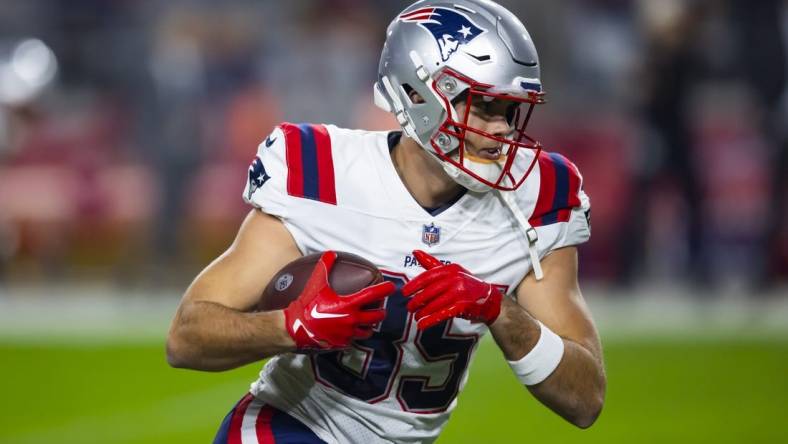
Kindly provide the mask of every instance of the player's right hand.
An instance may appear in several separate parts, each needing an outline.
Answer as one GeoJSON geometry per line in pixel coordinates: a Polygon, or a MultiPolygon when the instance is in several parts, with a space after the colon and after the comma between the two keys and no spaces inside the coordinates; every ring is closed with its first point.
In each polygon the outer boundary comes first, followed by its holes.
{"type": "Polygon", "coordinates": [[[372,309],[363,309],[364,306],[381,301],[396,290],[395,285],[388,281],[368,287],[350,295],[338,295],[330,286],[328,277],[338,254],[332,251],[324,252],[315,267],[302,293],[284,311],[286,328],[296,344],[298,350],[318,349],[322,350],[347,348],[353,340],[369,338],[373,332],[372,327],[386,317],[384,308],[372,309]]]}

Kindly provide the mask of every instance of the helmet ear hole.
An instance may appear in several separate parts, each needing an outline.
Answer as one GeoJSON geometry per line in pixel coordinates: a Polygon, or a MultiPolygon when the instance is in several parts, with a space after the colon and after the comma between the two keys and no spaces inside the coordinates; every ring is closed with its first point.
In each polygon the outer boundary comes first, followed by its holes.
{"type": "Polygon", "coordinates": [[[407,83],[401,85],[412,105],[413,104],[420,104],[425,103],[425,99],[415,90],[407,83]]]}

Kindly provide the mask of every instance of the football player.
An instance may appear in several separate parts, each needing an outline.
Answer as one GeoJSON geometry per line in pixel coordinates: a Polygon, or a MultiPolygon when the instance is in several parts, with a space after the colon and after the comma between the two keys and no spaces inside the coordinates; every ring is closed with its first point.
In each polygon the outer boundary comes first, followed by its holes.
{"type": "Polygon", "coordinates": [[[345,443],[432,442],[439,436],[468,377],[468,367],[482,336],[490,332],[518,379],[542,403],[578,427],[590,427],[602,409],[606,383],[600,340],[578,285],[576,246],[589,239],[589,201],[582,189],[582,178],[575,165],[559,154],[547,152],[525,132],[528,120],[543,98],[537,53],[525,27],[512,13],[489,0],[434,0],[415,3],[400,14],[389,25],[374,89],[376,104],[396,115],[401,131],[377,132],[344,129],[329,125],[281,123],[259,146],[242,197],[253,206],[229,249],[201,272],[187,290],[173,320],[167,344],[170,365],[219,372],[270,357],[251,389],[226,416],[214,443],[322,442],[345,443]],[[324,252],[304,292],[284,310],[252,312],[271,277],[291,260],[316,252],[324,252]],[[352,252],[373,261],[384,273],[385,282],[339,299],[326,282],[337,250],[352,252]],[[363,308],[373,301],[383,301],[383,308],[363,308]]]}

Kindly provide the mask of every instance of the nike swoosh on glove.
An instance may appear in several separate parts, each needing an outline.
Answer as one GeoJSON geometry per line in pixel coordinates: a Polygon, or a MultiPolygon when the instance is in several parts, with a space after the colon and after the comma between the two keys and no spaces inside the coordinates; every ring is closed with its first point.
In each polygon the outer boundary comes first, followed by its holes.
{"type": "Polygon", "coordinates": [[[381,301],[396,290],[395,284],[389,282],[385,282],[365,288],[353,294],[340,296],[330,286],[328,276],[337,257],[336,252],[327,251],[322,254],[301,294],[284,311],[286,328],[296,344],[297,350],[322,350],[347,348],[353,340],[369,338],[373,333],[372,327],[383,320],[386,314],[384,309],[361,309],[365,305],[381,301]]]}
{"type": "Polygon", "coordinates": [[[458,264],[443,264],[436,258],[421,250],[414,250],[414,255],[418,261],[426,270],[402,287],[403,295],[413,298],[407,303],[407,309],[414,314],[421,331],[453,317],[460,317],[475,322],[493,323],[499,315],[502,296],[501,292],[492,285],[477,278],[458,264]]]}

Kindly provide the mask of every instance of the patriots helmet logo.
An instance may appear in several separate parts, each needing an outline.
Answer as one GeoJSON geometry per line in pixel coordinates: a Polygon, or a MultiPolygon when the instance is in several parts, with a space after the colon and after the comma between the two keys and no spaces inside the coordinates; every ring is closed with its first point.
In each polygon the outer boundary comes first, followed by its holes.
{"type": "Polygon", "coordinates": [[[248,186],[247,199],[251,199],[251,197],[255,191],[263,186],[266,181],[270,179],[270,177],[266,172],[261,159],[256,156],[249,168],[248,173],[248,186]]]}
{"type": "Polygon", "coordinates": [[[467,44],[486,31],[478,26],[466,15],[450,8],[440,7],[425,7],[398,16],[400,22],[416,23],[431,33],[437,43],[444,63],[458,49],[461,44],[467,44]]]}

